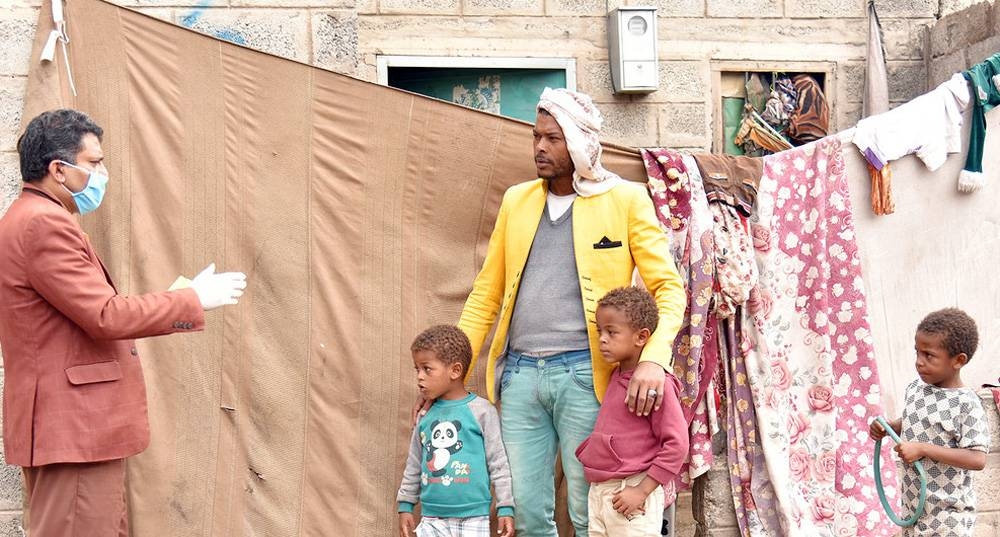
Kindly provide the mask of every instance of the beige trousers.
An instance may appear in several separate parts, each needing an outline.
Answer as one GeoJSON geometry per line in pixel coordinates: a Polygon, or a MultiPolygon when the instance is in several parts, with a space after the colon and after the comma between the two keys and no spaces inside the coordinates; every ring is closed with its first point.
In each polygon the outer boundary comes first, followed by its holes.
{"type": "Polygon", "coordinates": [[[662,525],[664,506],[664,491],[662,486],[655,489],[646,499],[644,506],[644,513],[633,515],[630,519],[614,510],[612,503],[614,494],[626,487],[638,485],[647,474],[642,473],[623,479],[618,479],[591,484],[588,498],[589,520],[589,537],[659,537],[662,525]]]}

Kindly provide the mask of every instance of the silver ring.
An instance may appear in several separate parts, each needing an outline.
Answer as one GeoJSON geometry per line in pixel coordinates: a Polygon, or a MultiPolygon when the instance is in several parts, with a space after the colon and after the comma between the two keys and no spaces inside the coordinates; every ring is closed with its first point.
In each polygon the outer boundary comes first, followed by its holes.
{"type": "Polygon", "coordinates": [[[649,389],[647,392],[647,397],[653,398],[657,398],[658,392],[654,389],[649,389]]]}

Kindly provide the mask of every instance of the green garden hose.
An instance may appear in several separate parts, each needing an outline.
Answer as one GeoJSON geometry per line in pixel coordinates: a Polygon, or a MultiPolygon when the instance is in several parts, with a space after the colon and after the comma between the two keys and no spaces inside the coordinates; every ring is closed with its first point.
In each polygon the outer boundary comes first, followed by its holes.
{"type": "MultiPolygon", "coordinates": [[[[919,460],[913,463],[918,473],[920,481],[920,492],[918,504],[912,516],[905,520],[899,518],[887,501],[883,488],[880,464],[881,444],[882,438],[875,442],[874,460],[873,464],[876,486],[882,506],[890,519],[898,526],[906,527],[914,525],[919,517],[923,514],[927,493],[927,476],[922,464],[919,460]]],[[[876,420],[890,437],[898,444],[900,440],[898,436],[883,417],[879,416],[876,420]]]]}

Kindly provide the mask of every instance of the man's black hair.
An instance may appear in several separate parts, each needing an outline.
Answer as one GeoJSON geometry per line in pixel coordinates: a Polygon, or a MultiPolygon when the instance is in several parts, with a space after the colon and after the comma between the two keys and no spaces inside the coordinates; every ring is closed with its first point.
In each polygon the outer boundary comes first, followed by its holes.
{"type": "Polygon", "coordinates": [[[17,148],[19,155],[22,180],[27,183],[39,181],[48,173],[48,166],[54,160],[60,160],[75,164],[77,155],[83,148],[83,138],[88,134],[94,134],[100,141],[104,131],[84,113],[69,108],[44,112],[32,119],[18,141],[17,148]]]}

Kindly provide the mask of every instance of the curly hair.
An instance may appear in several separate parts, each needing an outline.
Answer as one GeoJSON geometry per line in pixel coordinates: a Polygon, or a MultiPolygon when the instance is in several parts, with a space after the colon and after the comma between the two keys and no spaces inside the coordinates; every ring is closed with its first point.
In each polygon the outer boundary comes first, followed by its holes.
{"type": "Polygon", "coordinates": [[[631,327],[635,330],[647,329],[651,332],[655,331],[658,324],[658,308],[651,294],[645,289],[634,286],[613,289],[598,301],[598,307],[614,307],[624,313],[631,327]]]}
{"type": "Polygon", "coordinates": [[[943,345],[951,357],[964,353],[970,361],[977,348],[979,338],[976,322],[967,314],[958,308],[946,308],[929,314],[918,324],[917,331],[927,333],[941,335],[943,339],[943,345]]]}
{"type": "Polygon", "coordinates": [[[104,131],[84,113],[69,109],[61,109],[44,112],[32,119],[17,142],[22,180],[27,183],[37,182],[46,176],[49,164],[55,159],[75,164],[79,152],[83,149],[83,139],[86,134],[94,134],[100,141],[104,131]]]}
{"type": "Polygon", "coordinates": [[[426,329],[415,338],[410,348],[411,352],[430,351],[434,353],[438,359],[446,364],[461,363],[464,374],[468,372],[472,358],[472,351],[470,342],[466,334],[460,329],[452,325],[437,325],[426,329]]]}

